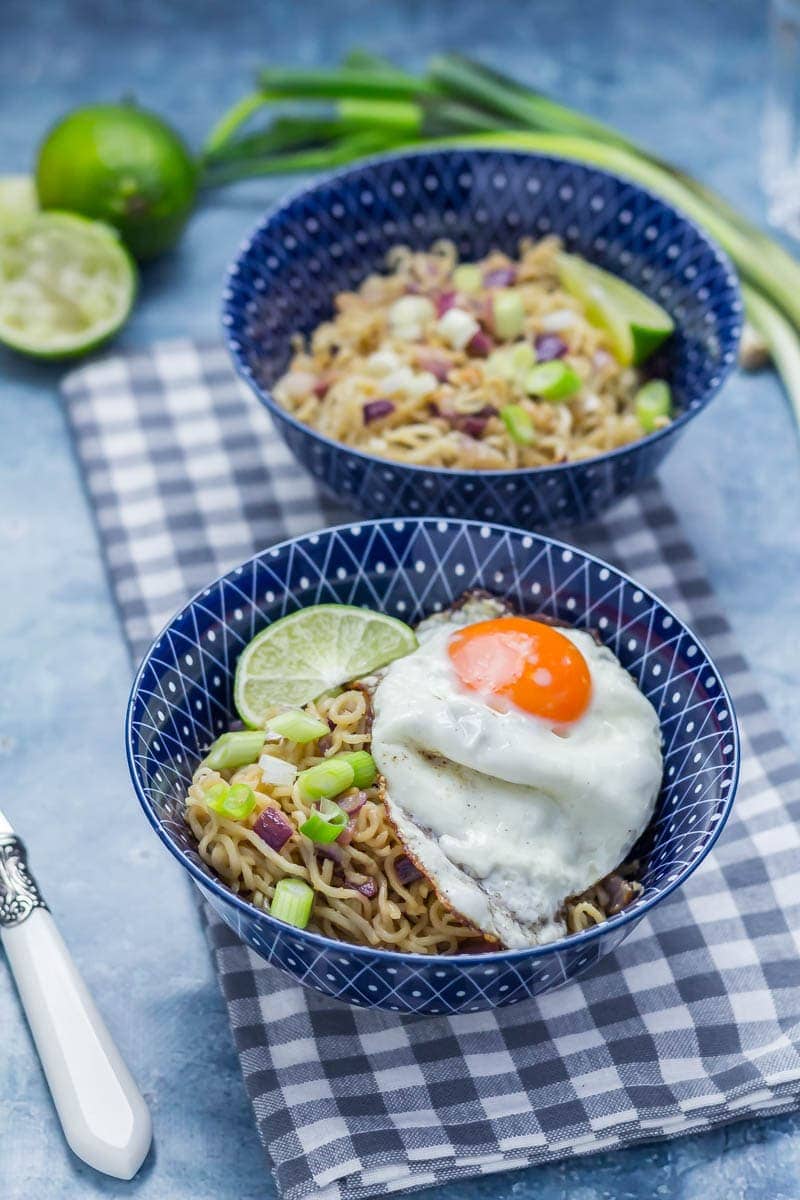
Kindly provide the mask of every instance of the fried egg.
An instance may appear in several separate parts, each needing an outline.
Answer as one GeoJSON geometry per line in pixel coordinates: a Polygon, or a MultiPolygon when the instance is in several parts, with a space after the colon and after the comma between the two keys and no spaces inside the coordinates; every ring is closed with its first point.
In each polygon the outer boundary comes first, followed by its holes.
{"type": "Polygon", "coordinates": [[[610,650],[597,644],[588,632],[510,615],[501,602],[480,599],[438,615],[420,626],[418,650],[390,664],[371,687],[373,708],[372,753],[382,777],[387,813],[413,860],[433,884],[444,903],[484,934],[511,949],[548,942],[566,934],[564,905],[621,864],[651,819],[662,775],[660,727],[656,711],[610,650]]]}

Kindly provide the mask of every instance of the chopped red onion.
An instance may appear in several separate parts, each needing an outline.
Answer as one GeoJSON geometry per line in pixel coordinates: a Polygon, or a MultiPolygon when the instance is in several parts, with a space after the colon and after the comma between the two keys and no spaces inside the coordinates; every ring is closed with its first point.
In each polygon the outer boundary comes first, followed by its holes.
{"type": "Polygon", "coordinates": [[[315,849],[318,856],[329,859],[339,865],[343,865],[344,859],[342,848],[335,842],[325,844],[316,844],[315,849]]]}
{"type": "Polygon", "coordinates": [[[440,410],[439,415],[449,422],[452,428],[473,438],[478,439],[483,436],[489,419],[497,414],[497,409],[492,405],[486,405],[476,413],[468,414],[457,413],[450,410],[440,410]]]}
{"type": "Polygon", "coordinates": [[[355,815],[365,804],[367,796],[365,791],[360,790],[349,796],[337,800],[338,805],[349,815],[355,815]]]}
{"type": "Polygon", "coordinates": [[[244,723],[240,720],[235,720],[230,722],[229,727],[229,731],[233,732],[237,731],[241,731],[245,729],[244,723]]]}
{"type": "Polygon", "coordinates": [[[423,877],[421,873],[414,862],[406,855],[402,855],[395,861],[395,871],[398,881],[403,885],[408,885],[423,877]]]}
{"type": "Polygon", "coordinates": [[[374,898],[378,892],[378,886],[375,880],[371,878],[360,884],[353,884],[353,889],[369,899],[374,898]]]}
{"type": "Polygon", "coordinates": [[[466,349],[468,354],[478,357],[488,357],[494,348],[495,343],[489,334],[482,330],[478,330],[472,337],[467,344],[466,349]]]}
{"type": "Polygon", "coordinates": [[[325,755],[332,745],[332,739],[330,735],[324,735],[317,740],[317,747],[320,754],[325,755]]]}
{"type": "Polygon", "coordinates": [[[294,831],[292,826],[285,816],[277,810],[272,808],[266,808],[259,816],[254,823],[253,830],[266,844],[276,851],[280,851],[294,831]]]}
{"type": "Polygon", "coordinates": [[[317,398],[322,399],[325,397],[333,382],[333,378],[326,376],[320,376],[317,380],[313,388],[313,393],[317,398]]]}
{"type": "Polygon", "coordinates": [[[355,831],[356,825],[355,818],[351,818],[336,839],[337,845],[344,846],[348,846],[351,842],[355,831]]]}
{"type": "Polygon", "coordinates": [[[516,282],[516,271],[513,266],[495,268],[485,273],[483,277],[484,286],[489,287],[505,287],[510,286],[516,282]]]}
{"type": "Polygon", "coordinates": [[[452,367],[452,362],[448,359],[432,356],[428,356],[418,360],[417,366],[422,370],[430,372],[440,382],[445,382],[452,367]]]}
{"type": "Polygon", "coordinates": [[[438,294],[435,300],[436,310],[437,317],[441,317],[455,305],[457,300],[457,293],[453,291],[446,291],[438,294]]]}
{"type": "Polygon", "coordinates": [[[363,407],[363,420],[364,424],[368,424],[372,421],[386,417],[395,411],[395,406],[393,402],[387,399],[379,399],[367,402],[363,407]]]}
{"type": "Polygon", "coordinates": [[[564,357],[568,351],[568,347],[564,340],[556,333],[546,333],[535,336],[535,347],[538,362],[546,362],[564,357]]]}

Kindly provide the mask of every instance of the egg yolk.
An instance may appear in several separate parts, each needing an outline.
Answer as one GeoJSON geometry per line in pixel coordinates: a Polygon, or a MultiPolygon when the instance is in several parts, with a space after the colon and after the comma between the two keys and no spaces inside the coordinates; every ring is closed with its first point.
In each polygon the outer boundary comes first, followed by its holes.
{"type": "Polygon", "coordinates": [[[448,642],[448,654],[463,687],[490,697],[503,698],[532,715],[561,724],[577,721],[587,709],[591,695],[591,678],[585,658],[577,647],[553,626],[524,617],[505,617],[476,623],[456,632],[448,642]]]}

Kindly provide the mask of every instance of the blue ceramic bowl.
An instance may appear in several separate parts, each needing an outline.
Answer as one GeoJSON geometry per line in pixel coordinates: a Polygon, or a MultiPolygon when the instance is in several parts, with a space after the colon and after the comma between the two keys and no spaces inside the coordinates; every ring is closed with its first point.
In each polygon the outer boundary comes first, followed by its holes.
{"type": "Polygon", "coordinates": [[[224,296],[223,323],[235,366],[268,410],[293,454],[337,497],[370,516],[424,514],[495,520],[537,529],[592,518],[651,474],[691,420],[718,391],[735,361],[741,322],[741,303],[734,271],[724,254],[690,221],[638,185],[589,166],[554,158],[511,151],[449,149],[387,157],[370,161],[304,189],[269,214],[243,246],[231,270],[224,296]],[[479,258],[496,247],[515,255],[520,237],[558,233],[568,248],[627,279],[671,311],[678,330],[653,366],[670,380],[679,415],[667,429],[594,459],[537,469],[480,471],[419,467],[382,460],[328,439],[289,416],[273,399],[270,389],[289,363],[291,334],[311,331],[332,313],[335,293],[355,288],[370,272],[383,269],[386,251],[398,242],[425,249],[437,238],[452,238],[464,258],[479,258]]]}
{"type": "Polygon", "coordinates": [[[348,525],[291,540],[259,554],[197,595],[173,618],[146,655],[133,686],[127,717],[127,749],[134,787],[154,829],[219,914],[258,954],[309,986],[349,1003],[412,1013],[452,1013],[506,1005],[549,990],[585,973],[604,955],[615,948],[645,914],[685,880],[711,848],[728,814],[737,782],[739,750],[735,718],[724,684],[700,643],[672,612],[636,583],[590,555],[547,538],[504,527],[452,520],[411,518],[348,525]],[[297,608],[325,601],[365,605],[414,623],[476,586],[510,597],[521,610],[545,613],[598,630],[659,711],[665,749],[664,780],[655,816],[639,847],[644,891],[634,904],[601,926],[542,947],[476,956],[427,957],[356,947],[282,924],[232,893],[201,860],[182,817],[183,796],[207,745],[235,718],[232,693],[236,657],[263,626],[297,608]]]}

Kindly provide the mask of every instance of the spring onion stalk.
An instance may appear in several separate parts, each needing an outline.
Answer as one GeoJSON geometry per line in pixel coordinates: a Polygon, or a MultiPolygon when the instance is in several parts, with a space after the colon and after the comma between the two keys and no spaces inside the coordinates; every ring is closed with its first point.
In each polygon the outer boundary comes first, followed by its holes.
{"type": "Polygon", "coordinates": [[[298,777],[298,784],[302,797],[311,801],[336,796],[353,785],[355,774],[353,767],[340,756],[335,756],[301,772],[298,777]]]}
{"type": "Polygon", "coordinates": [[[666,382],[660,379],[654,379],[649,381],[638,390],[634,399],[634,406],[637,417],[645,433],[651,433],[655,431],[663,420],[670,417],[672,410],[671,390],[666,382]]]}
{"type": "Polygon", "coordinates": [[[299,828],[300,833],[307,837],[316,844],[326,845],[334,842],[344,830],[348,821],[348,814],[330,799],[323,798],[318,809],[311,812],[308,818],[299,828]]]}
{"type": "Polygon", "coordinates": [[[215,784],[206,794],[206,802],[209,808],[221,815],[233,820],[241,821],[247,818],[255,807],[256,801],[255,794],[249,786],[241,783],[230,786],[223,784],[215,784]]]}
{"type": "Polygon", "coordinates": [[[519,445],[529,445],[535,442],[536,436],[531,416],[521,404],[510,404],[503,407],[500,411],[500,415],[512,440],[519,445]]]}
{"type": "Polygon", "coordinates": [[[521,297],[517,291],[502,289],[496,292],[492,299],[492,321],[495,332],[499,338],[505,341],[511,341],[519,336],[523,329],[525,318],[525,312],[521,297]]]}
{"type": "Polygon", "coordinates": [[[524,386],[527,393],[534,396],[538,396],[551,401],[561,401],[575,394],[582,387],[582,380],[575,370],[560,360],[552,360],[534,365],[525,375],[524,386]]]}
{"type": "Polygon", "coordinates": [[[308,924],[311,915],[314,899],[313,889],[302,879],[287,877],[277,881],[270,907],[270,914],[278,920],[304,930],[308,924]]]}
{"type": "Polygon", "coordinates": [[[222,734],[211,746],[201,765],[205,766],[217,771],[230,770],[256,762],[264,744],[264,732],[259,730],[243,730],[222,734]]]}
{"type": "Polygon", "coordinates": [[[331,69],[274,67],[262,69],[257,76],[260,90],[272,98],[335,99],[413,100],[422,95],[434,93],[437,89],[429,80],[408,74],[395,67],[392,71],[369,66],[357,67],[345,66],[331,69]]]}
{"type": "Polygon", "coordinates": [[[267,784],[288,787],[292,786],[298,774],[297,768],[291,763],[274,755],[264,754],[259,758],[258,763],[261,773],[262,781],[267,784]]]}
{"type": "Polygon", "coordinates": [[[377,777],[377,770],[375,762],[371,754],[365,751],[355,751],[338,755],[335,757],[344,761],[350,765],[354,773],[353,786],[359,789],[371,787],[377,777]]]}
{"type": "Polygon", "coordinates": [[[795,329],[782,313],[770,302],[749,286],[744,285],[743,292],[748,319],[767,343],[771,356],[782,379],[797,421],[800,426],[800,343],[795,329]]]}
{"type": "Polygon", "coordinates": [[[267,730],[299,745],[304,745],[325,735],[330,732],[328,724],[320,719],[299,710],[290,710],[281,713],[268,720],[266,724],[267,730]]]}

